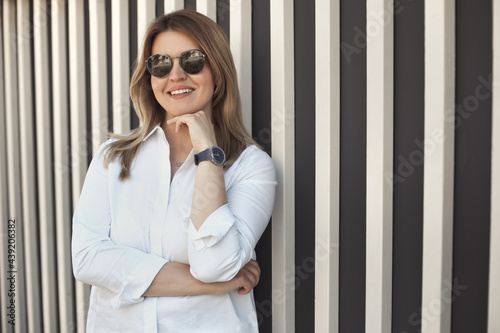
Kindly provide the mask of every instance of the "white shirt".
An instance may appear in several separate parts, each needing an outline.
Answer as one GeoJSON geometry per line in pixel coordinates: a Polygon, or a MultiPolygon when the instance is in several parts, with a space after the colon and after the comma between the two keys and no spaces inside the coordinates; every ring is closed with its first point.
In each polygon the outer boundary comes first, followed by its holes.
{"type": "Polygon", "coordinates": [[[165,263],[171,261],[189,264],[194,277],[204,282],[229,281],[254,255],[255,245],[266,228],[273,209],[276,184],[275,166],[268,155],[254,146],[247,147],[231,167],[224,172],[228,203],[212,213],[197,231],[189,219],[196,171],[192,151],[170,182],[169,145],[161,128],[157,126],[144,140],[131,169],[131,178],[123,182],[118,179],[121,167],[117,160],[104,169],[102,153],[109,141],[102,145],[91,162],[73,219],[72,253],[74,274],[77,279],[92,285],[87,325],[87,332],[258,332],[257,318],[252,292],[242,296],[235,291],[228,294],[178,297],[141,297],[165,263]]]}

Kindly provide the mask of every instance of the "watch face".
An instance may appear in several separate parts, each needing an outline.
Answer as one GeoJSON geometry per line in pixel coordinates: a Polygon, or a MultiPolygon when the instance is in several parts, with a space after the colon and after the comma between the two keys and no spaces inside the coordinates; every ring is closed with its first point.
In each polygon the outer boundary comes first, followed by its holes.
{"type": "Polygon", "coordinates": [[[213,147],[211,151],[212,159],[213,157],[214,162],[221,165],[224,164],[225,160],[225,154],[222,149],[221,149],[218,147],[213,147]]]}

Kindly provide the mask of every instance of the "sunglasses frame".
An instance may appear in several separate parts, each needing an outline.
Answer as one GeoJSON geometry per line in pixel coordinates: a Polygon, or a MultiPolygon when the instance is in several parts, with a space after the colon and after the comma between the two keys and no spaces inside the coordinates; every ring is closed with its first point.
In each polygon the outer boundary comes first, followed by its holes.
{"type": "Polygon", "coordinates": [[[191,49],[183,52],[182,52],[180,56],[172,57],[166,54],[163,54],[159,53],[151,55],[145,62],[147,65],[148,72],[153,76],[157,77],[158,78],[163,78],[169,75],[170,74],[173,67],[173,59],[179,58],[179,64],[182,69],[185,73],[189,75],[193,75],[197,74],[201,72],[205,66],[206,60],[206,55],[201,51],[197,49],[191,49]],[[190,73],[185,70],[182,60],[183,56],[185,56],[187,53],[195,51],[202,55],[203,61],[203,65],[199,71],[194,73],[190,73]],[[170,59],[172,66],[168,72],[163,76],[157,76],[152,73],[152,65],[150,65],[150,61],[153,57],[157,57],[155,56],[164,56],[170,59]]]}

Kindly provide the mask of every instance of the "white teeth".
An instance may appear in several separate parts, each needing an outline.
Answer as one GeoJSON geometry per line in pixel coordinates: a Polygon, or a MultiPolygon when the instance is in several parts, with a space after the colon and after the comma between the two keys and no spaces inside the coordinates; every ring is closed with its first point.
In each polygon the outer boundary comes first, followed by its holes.
{"type": "Polygon", "coordinates": [[[194,91],[194,89],[181,89],[179,90],[171,91],[170,93],[171,95],[175,95],[179,94],[188,93],[194,91]]]}

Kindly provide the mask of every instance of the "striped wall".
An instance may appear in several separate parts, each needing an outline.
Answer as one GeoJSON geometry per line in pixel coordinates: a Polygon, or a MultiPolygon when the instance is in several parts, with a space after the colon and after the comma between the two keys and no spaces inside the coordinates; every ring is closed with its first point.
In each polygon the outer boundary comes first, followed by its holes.
{"type": "Polygon", "coordinates": [[[139,125],[128,96],[128,81],[148,22],[163,13],[182,8],[196,9],[218,22],[229,37],[242,94],[245,125],[276,163],[279,183],[273,219],[258,245],[257,253],[262,272],[261,281],[255,292],[260,332],[427,332],[500,332],[500,101],[500,6],[497,1],[437,0],[252,0],[71,0],[0,0],[0,170],[0,332],[84,332],[90,287],[72,277],[70,255],[71,216],[92,154],[110,131],[123,133],[139,125]],[[15,326],[10,324],[11,304],[15,304],[15,326]]]}

